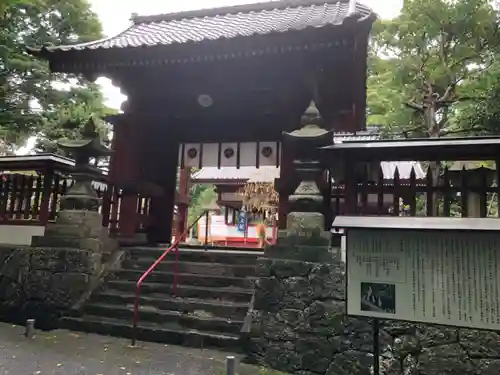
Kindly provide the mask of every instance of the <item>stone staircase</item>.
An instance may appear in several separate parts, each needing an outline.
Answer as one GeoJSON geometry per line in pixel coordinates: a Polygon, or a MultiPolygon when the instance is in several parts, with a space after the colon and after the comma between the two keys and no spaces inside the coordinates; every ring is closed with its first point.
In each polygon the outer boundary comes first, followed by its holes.
{"type": "MultiPolygon", "coordinates": [[[[214,347],[235,350],[238,346],[241,328],[253,294],[256,259],[263,253],[252,249],[212,248],[208,250],[192,247],[180,249],[179,259],[177,296],[173,296],[173,283],[175,264],[175,255],[170,253],[151,275],[146,279],[141,288],[140,315],[137,333],[138,340],[199,347],[214,347]]],[[[62,326],[67,329],[130,338],[132,334],[132,322],[134,298],[137,280],[162,253],[165,248],[139,247],[124,248],[125,254],[121,269],[115,270],[101,288],[95,291],[83,308],[83,315],[66,317],[62,321],[62,326]]]]}

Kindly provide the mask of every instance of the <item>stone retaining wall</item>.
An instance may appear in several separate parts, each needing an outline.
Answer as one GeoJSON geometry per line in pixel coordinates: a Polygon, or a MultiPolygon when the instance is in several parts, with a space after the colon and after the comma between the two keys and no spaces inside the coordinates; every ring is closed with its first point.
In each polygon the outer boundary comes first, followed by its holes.
{"type": "MultiPolygon", "coordinates": [[[[298,260],[263,258],[259,259],[252,327],[247,352],[249,360],[286,372],[304,375],[311,374],[342,375],[370,375],[372,368],[372,330],[370,321],[345,317],[344,264],[332,253],[330,263],[315,263],[298,260]]],[[[380,342],[382,353],[380,360],[382,375],[431,375],[450,374],[473,375],[495,375],[500,373],[500,334],[493,332],[484,332],[393,322],[381,322],[380,342]]]]}
{"type": "Polygon", "coordinates": [[[62,248],[10,247],[0,247],[0,312],[7,320],[22,321],[27,318],[36,318],[40,326],[51,326],[56,323],[59,312],[68,310],[78,302],[101,272],[101,254],[89,251],[62,248]]]}

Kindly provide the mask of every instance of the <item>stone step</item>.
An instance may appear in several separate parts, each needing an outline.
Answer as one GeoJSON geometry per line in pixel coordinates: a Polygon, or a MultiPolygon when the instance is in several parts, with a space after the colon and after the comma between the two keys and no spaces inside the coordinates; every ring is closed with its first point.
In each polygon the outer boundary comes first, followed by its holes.
{"type": "MultiPolygon", "coordinates": [[[[243,277],[254,276],[256,271],[255,265],[235,264],[211,263],[178,261],[178,272],[185,273],[226,276],[243,277]]],[[[122,264],[123,269],[138,270],[146,271],[153,263],[150,259],[125,259],[122,264]]],[[[176,260],[164,260],[154,269],[158,271],[174,272],[175,268],[176,260]]]]}
{"type": "MultiPolygon", "coordinates": [[[[239,320],[243,320],[247,313],[249,306],[249,302],[234,302],[215,300],[210,300],[191,298],[167,297],[159,295],[160,296],[141,296],[140,301],[140,306],[146,308],[151,306],[161,310],[177,311],[191,313],[199,311],[204,311],[218,317],[229,318],[239,320]]],[[[136,296],[132,293],[118,293],[109,291],[94,294],[90,300],[92,303],[125,306],[129,307],[133,306],[136,296]]]]}
{"type": "MultiPolygon", "coordinates": [[[[174,323],[187,330],[193,329],[201,331],[213,331],[223,333],[229,333],[238,335],[243,325],[243,321],[211,316],[204,316],[192,315],[177,311],[163,311],[150,306],[141,306],[139,312],[139,318],[141,322],[148,322],[160,324],[174,323]]],[[[90,303],[85,306],[85,314],[109,318],[128,319],[133,316],[133,307],[90,303]]]]}
{"type": "MultiPolygon", "coordinates": [[[[239,347],[239,335],[223,334],[212,332],[202,332],[195,330],[186,330],[174,324],[164,324],[160,325],[141,321],[136,331],[136,336],[138,340],[161,343],[194,347],[201,348],[221,348],[236,351],[239,347]]],[[[82,317],[66,317],[62,319],[61,324],[62,328],[77,331],[127,338],[132,338],[132,319],[123,320],[114,318],[107,318],[99,316],[86,315],[82,317]]]]}
{"type": "MultiPolygon", "coordinates": [[[[179,250],[179,260],[185,262],[222,263],[230,265],[234,264],[243,265],[252,265],[256,264],[257,258],[263,255],[263,252],[251,251],[237,251],[215,250],[206,250],[182,249],[179,250]]],[[[157,259],[165,252],[166,248],[142,247],[131,247],[123,249],[127,252],[128,257],[134,259],[149,259],[153,261],[157,259]]],[[[170,261],[175,260],[175,251],[173,250],[166,256],[165,260],[170,261]]]]}
{"type": "MultiPolygon", "coordinates": [[[[215,299],[227,301],[244,302],[250,301],[253,293],[253,289],[233,287],[219,287],[219,288],[188,285],[184,285],[180,279],[181,284],[177,285],[177,296],[184,298],[215,299]]],[[[141,287],[141,294],[152,296],[153,294],[167,296],[173,296],[173,287],[171,284],[159,283],[154,283],[147,281],[141,287]]],[[[136,282],[123,280],[111,280],[106,283],[105,291],[113,291],[135,293],[136,289],[136,282]]]]}
{"type": "MultiPolygon", "coordinates": [[[[214,287],[235,287],[252,289],[255,281],[251,278],[239,278],[227,276],[197,274],[177,273],[177,282],[186,285],[214,287]]],[[[164,272],[155,270],[146,277],[147,282],[156,283],[164,283],[169,284],[173,283],[175,276],[175,272],[164,272]]],[[[121,280],[125,281],[137,281],[144,273],[144,271],[125,269],[113,271],[113,274],[121,280]]]]}

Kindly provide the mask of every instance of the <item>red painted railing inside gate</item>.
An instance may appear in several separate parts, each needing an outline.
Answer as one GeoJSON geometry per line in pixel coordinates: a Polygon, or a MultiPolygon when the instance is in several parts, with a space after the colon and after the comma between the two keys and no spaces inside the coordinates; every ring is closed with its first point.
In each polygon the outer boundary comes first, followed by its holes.
{"type": "MultiPolygon", "coordinates": [[[[142,284],[146,278],[150,275],[162,260],[173,250],[175,250],[175,260],[173,280],[173,294],[177,295],[178,272],[179,252],[179,245],[182,239],[188,235],[190,231],[198,222],[201,218],[205,216],[208,223],[208,211],[204,211],[181,235],[176,238],[175,242],[166,249],[162,254],[142,275],[137,282],[134,304],[132,336],[132,346],[134,346],[136,342],[136,334],[139,317],[140,293],[142,284]]],[[[208,236],[205,236],[205,251],[207,248],[207,242],[206,240],[208,236]]]]}

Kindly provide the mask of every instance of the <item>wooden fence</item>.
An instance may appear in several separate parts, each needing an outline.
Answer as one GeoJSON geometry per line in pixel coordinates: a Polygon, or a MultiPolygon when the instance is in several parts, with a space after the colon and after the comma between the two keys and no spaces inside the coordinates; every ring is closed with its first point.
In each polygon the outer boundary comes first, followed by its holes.
{"type": "Polygon", "coordinates": [[[414,216],[471,217],[500,217],[499,196],[499,188],[500,174],[495,161],[500,155],[500,138],[460,140],[461,144],[457,147],[458,140],[443,140],[387,142],[387,146],[374,150],[375,142],[367,148],[366,143],[347,144],[343,153],[342,146],[332,147],[329,155],[338,159],[342,157],[346,160],[344,180],[332,184],[331,209],[333,215],[381,215],[414,216]],[[423,155],[430,157],[418,163],[421,172],[416,172],[414,167],[401,173],[396,166],[391,179],[381,168],[377,168],[379,161],[396,159],[398,155],[404,155],[404,161],[413,160],[412,156],[418,157],[423,155]]]}
{"type": "MultiPolygon", "coordinates": [[[[29,175],[22,173],[9,172],[2,175],[0,179],[0,224],[33,225],[44,225],[56,219],[60,204],[60,199],[67,191],[73,182],[69,176],[56,173],[29,175]]],[[[99,210],[103,215],[103,226],[107,226],[113,231],[119,230],[120,208],[123,193],[110,184],[95,181],[94,186],[98,197],[102,199],[99,210]]],[[[143,219],[149,215],[150,203],[150,197],[138,197],[137,212],[140,218],[138,222],[139,230],[144,230],[147,221],[143,219]]]]}

